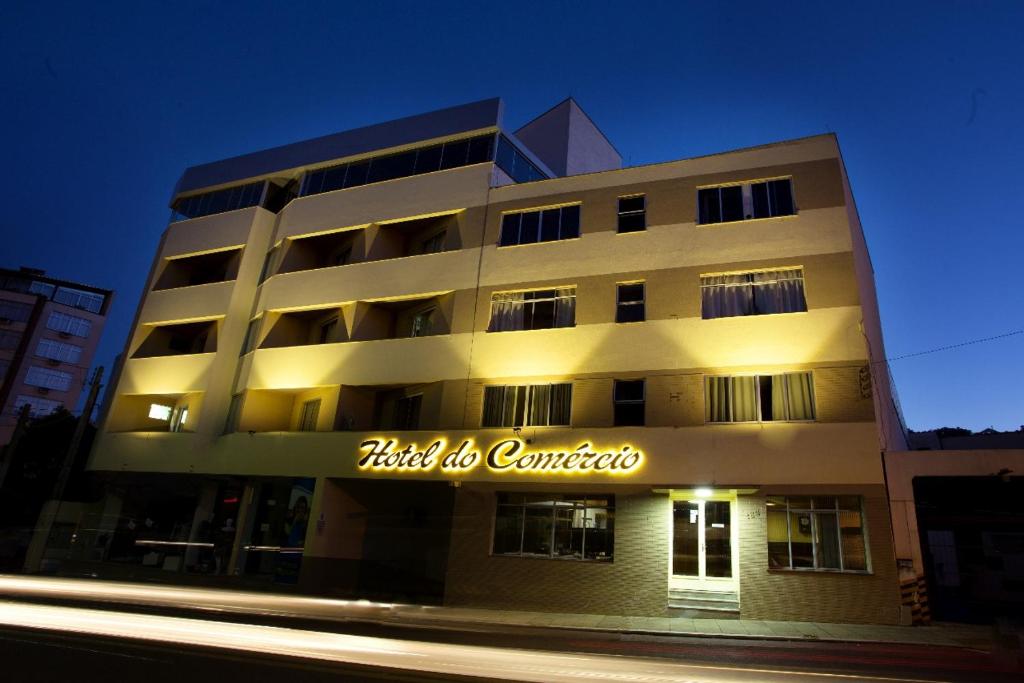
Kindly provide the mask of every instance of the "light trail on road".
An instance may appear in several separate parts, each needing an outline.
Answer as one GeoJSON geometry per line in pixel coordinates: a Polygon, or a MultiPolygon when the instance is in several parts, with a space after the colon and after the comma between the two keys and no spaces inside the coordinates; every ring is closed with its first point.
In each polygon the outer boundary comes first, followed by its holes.
{"type": "Polygon", "coordinates": [[[0,625],[24,628],[239,651],[434,674],[445,674],[544,683],[608,682],[629,683],[766,683],[850,680],[865,681],[908,681],[896,678],[697,665],[661,660],[577,653],[561,653],[469,645],[447,644],[351,635],[280,627],[91,609],[0,601],[0,625]]]}

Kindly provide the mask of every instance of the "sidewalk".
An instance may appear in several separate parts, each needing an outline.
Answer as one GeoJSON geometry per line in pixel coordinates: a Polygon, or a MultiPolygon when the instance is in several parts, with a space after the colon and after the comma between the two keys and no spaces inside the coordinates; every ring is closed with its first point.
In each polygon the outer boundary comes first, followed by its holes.
{"type": "Polygon", "coordinates": [[[169,609],[336,622],[355,621],[393,625],[471,629],[476,628],[551,628],[642,635],[885,643],[974,648],[989,651],[996,647],[994,627],[957,624],[942,624],[912,627],[775,621],[701,619],[658,617],[631,617],[585,614],[571,614],[392,604],[231,590],[45,577],[0,575],[0,599],[31,601],[46,600],[143,606],[169,609]]]}
{"type": "Polygon", "coordinates": [[[915,627],[778,621],[669,618],[665,617],[638,617],[489,610],[466,608],[396,605],[386,614],[381,614],[381,621],[438,625],[470,624],[573,629],[645,635],[797,640],[912,644],[951,647],[964,647],[989,650],[993,647],[994,631],[992,627],[961,624],[940,624],[915,627]]]}

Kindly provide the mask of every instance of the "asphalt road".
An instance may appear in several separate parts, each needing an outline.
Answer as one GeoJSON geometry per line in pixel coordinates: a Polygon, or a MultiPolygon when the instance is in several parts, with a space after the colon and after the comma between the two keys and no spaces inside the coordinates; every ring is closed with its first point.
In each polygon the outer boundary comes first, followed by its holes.
{"type": "Polygon", "coordinates": [[[12,681],[129,681],[195,683],[206,681],[402,681],[553,680],[624,681],[759,681],[878,680],[974,682],[1024,680],[1006,656],[960,648],[942,648],[887,644],[821,643],[798,641],[753,641],[745,639],[640,636],[526,628],[473,630],[407,628],[354,622],[332,625],[330,632],[309,624],[239,623],[238,615],[196,618],[4,602],[0,604],[0,619],[9,625],[0,631],[0,679],[12,681]],[[16,624],[35,624],[36,628],[18,628],[16,624]]]}

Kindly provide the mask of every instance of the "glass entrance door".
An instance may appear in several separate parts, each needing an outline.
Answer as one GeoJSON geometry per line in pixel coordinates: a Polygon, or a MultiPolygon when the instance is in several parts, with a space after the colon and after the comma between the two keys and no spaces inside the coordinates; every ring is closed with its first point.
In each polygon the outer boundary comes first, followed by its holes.
{"type": "Polygon", "coordinates": [[[673,502],[672,554],[672,574],[677,583],[689,585],[695,588],[713,589],[717,588],[728,589],[733,581],[733,546],[731,517],[732,513],[731,500],[702,500],[688,501],[678,500],[673,502]]]}

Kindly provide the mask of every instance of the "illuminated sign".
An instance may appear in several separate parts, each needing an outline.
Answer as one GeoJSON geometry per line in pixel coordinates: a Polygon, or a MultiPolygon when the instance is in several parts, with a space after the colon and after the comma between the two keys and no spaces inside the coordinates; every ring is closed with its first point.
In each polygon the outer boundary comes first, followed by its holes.
{"type": "Polygon", "coordinates": [[[437,439],[424,448],[419,448],[416,444],[400,445],[393,439],[369,439],[360,444],[361,455],[358,461],[359,468],[376,472],[395,472],[404,473],[429,472],[438,469],[446,473],[463,474],[482,466],[494,473],[584,474],[593,472],[614,475],[627,475],[638,471],[644,460],[643,453],[627,444],[613,450],[593,447],[588,443],[579,444],[576,448],[545,451],[528,451],[526,442],[517,438],[500,440],[485,450],[477,447],[472,439],[463,440],[456,447],[450,447],[445,439],[437,439]]]}

